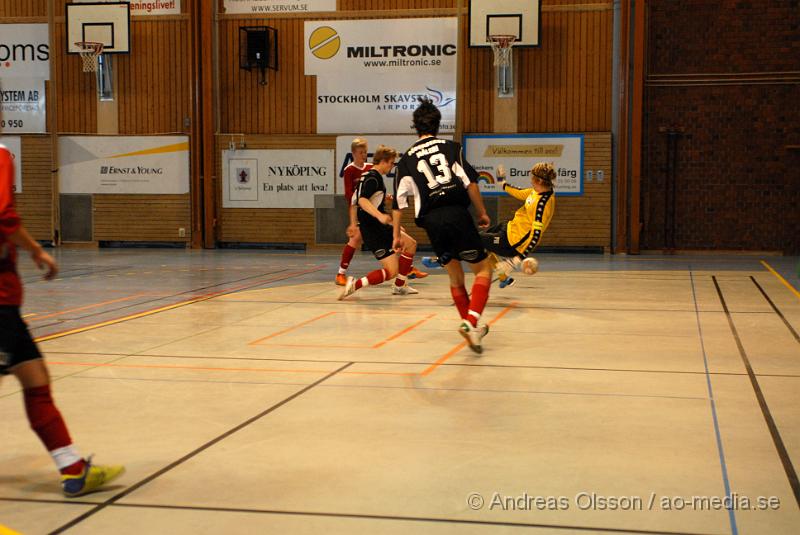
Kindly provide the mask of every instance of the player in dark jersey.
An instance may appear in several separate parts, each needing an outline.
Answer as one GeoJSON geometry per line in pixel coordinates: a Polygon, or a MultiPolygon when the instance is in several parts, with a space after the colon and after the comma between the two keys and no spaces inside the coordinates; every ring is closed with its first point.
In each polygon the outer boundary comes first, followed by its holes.
{"type": "Polygon", "coordinates": [[[16,269],[17,247],[28,251],[36,265],[47,270],[45,278],[50,280],[58,273],[58,267],[54,259],[31,237],[22,224],[14,206],[14,166],[11,153],[0,144],[0,376],[13,374],[22,385],[26,413],[31,427],[48,450],[61,474],[63,493],[69,497],[79,496],[95,490],[116,478],[124,472],[123,466],[101,466],[79,456],[71,439],[65,423],[52,398],[49,373],[41,355],[20,314],[22,299],[22,285],[16,269]]]}
{"type": "Polygon", "coordinates": [[[492,270],[476,226],[468,210],[470,202],[475,206],[480,226],[485,227],[490,223],[477,184],[477,176],[464,160],[461,145],[455,142],[437,138],[441,116],[437,107],[429,99],[420,99],[420,104],[413,113],[413,124],[420,138],[399,160],[395,181],[395,197],[393,206],[394,248],[401,251],[405,243],[400,233],[401,210],[408,207],[409,199],[413,197],[416,224],[425,230],[441,263],[446,269],[450,279],[451,293],[462,320],[459,331],[474,352],[482,353],[481,341],[489,327],[478,323],[488,298],[492,270]],[[461,261],[468,262],[475,275],[471,296],[467,294],[461,261]]]}
{"type": "Polygon", "coordinates": [[[347,277],[345,287],[338,298],[342,300],[362,287],[380,284],[397,275],[393,289],[393,295],[406,295],[419,293],[406,283],[411,269],[417,241],[401,231],[405,246],[403,251],[395,251],[392,247],[393,238],[392,217],[386,213],[385,205],[386,189],[383,178],[394,166],[397,153],[394,149],[380,145],[374,153],[372,168],[363,174],[358,183],[352,201],[357,207],[358,226],[364,243],[373,253],[375,257],[382,265],[382,269],[372,271],[362,278],[347,277]]]}

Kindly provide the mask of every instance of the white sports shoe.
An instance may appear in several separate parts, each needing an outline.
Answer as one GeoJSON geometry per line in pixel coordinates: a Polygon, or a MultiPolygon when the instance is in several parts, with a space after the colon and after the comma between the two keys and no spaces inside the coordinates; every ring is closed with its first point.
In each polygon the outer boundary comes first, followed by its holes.
{"type": "Polygon", "coordinates": [[[392,288],[392,295],[409,295],[418,294],[419,292],[415,289],[411,287],[407,284],[403,286],[399,286],[393,285],[392,288]]]}
{"type": "Polygon", "coordinates": [[[342,300],[351,295],[356,291],[355,284],[356,281],[354,277],[348,276],[344,287],[337,300],[342,300]]]}
{"type": "Polygon", "coordinates": [[[463,321],[459,328],[459,332],[466,341],[472,351],[479,354],[482,354],[482,347],[481,343],[482,339],[488,332],[488,325],[482,325],[474,328],[468,321],[463,321]]]}

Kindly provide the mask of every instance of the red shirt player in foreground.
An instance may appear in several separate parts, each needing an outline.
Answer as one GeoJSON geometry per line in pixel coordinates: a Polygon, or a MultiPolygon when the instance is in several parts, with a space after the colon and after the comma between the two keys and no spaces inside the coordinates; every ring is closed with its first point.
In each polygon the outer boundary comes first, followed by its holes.
{"type": "Polygon", "coordinates": [[[420,104],[413,113],[413,123],[420,139],[406,151],[397,165],[393,219],[394,236],[393,248],[399,251],[404,249],[405,243],[400,231],[401,210],[409,206],[409,197],[414,199],[415,223],[425,230],[441,264],[447,270],[450,280],[451,294],[462,320],[459,331],[474,352],[482,353],[482,339],[488,332],[488,326],[478,323],[488,299],[492,269],[485,249],[468,207],[472,202],[477,213],[479,224],[484,227],[490,223],[476,181],[478,176],[463,158],[461,145],[455,142],[437,138],[441,117],[439,109],[429,99],[420,99],[420,104]],[[467,262],[475,275],[471,296],[467,294],[462,261],[467,262]]]}
{"type": "Polygon", "coordinates": [[[54,260],[25,230],[15,209],[13,192],[14,176],[14,166],[11,153],[0,144],[0,376],[13,374],[22,384],[26,413],[31,426],[49,452],[61,474],[63,493],[68,497],[79,496],[93,491],[115,479],[124,472],[124,467],[93,465],[90,458],[85,459],[80,456],[72,442],[65,423],[51,396],[49,373],[43,359],[20,314],[22,295],[21,282],[16,270],[17,246],[29,252],[33,260],[40,269],[46,269],[45,279],[50,280],[57,274],[58,266],[54,260]]]}
{"type": "MultiPolygon", "coordinates": [[[[351,153],[354,160],[345,167],[343,174],[345,200],[348,206],[348,214],[351,224],[347,229],[348,241],[342,252],[338,273],[335,280],[337,285],[344,286],[347,281],[347,271],[355,252],[363,245],[363,238],[358,227],[354,222],[355,217],[354,208],[357,204],[354,195],[361,176],[371,169],[373,164],[366,162],[368,155],[368,145],[367,140],[360,138],[354,138],[351,144],[351,153]]],[[[408,275],[409,279],[428,277],[428,273],[423,272],[412,266],[408,275]]]]}

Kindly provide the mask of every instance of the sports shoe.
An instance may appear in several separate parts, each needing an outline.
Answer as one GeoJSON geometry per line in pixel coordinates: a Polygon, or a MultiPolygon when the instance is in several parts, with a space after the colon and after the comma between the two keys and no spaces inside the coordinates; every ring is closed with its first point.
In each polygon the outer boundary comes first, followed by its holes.
{"type": "Polygon", "coordinates": [[[86,463],[81,474],[75,475],[61,475],[63,494],[68,497],[77,497],[94,491],[116,479],[125,472],[124,466],[118,465],[92,465],[91,460],[91,456],[85,460],[86,463]]]}
{"type": "Polygon", "coordinates": [[[438,257],[433,257],[425,256],[427,257],[422,257],[421,262],[424,266],[430,269],[435,269],[443,267],[438,261],[438,257]]]}
{"type": "Polygon", "coordinates": [[[356,279],[351,276],[346,277],[346,282],[343,289],[338,298],[338,300],[342,300],[351,295],[356,291],[355,285],[356,279]]]}
{"type": "Polygon", "coordinates": [[[340,286],[344,286],[346,283],[347,279],[347,275],[342,273],[340,273],[336,275],[335,281],[336,285],[340,286]]]}
{"type": "Polygon", "coordinates": [[[408,279],[421,279],[426,277],[430,275],[429,274],[425,272],[423,272],[412,266],[412,268],[408,275],[408,279]]]}
{"type": "Polygon", "coordinates": [[[503,280],[499,280],[499,288],[503,289],[504,288],[509,287],[514,285],[516,281],[513,277],[507,277],[503,280]]]}
{"type": "Polygon", "coordinates": [[[488,331],[488,326],[473,327],[468,321],[463,321],[459,328],[459,332],[466,341],[472,351],[479,354],[482,354],[482,348],[481,341],[483,337],[488,331]]]}
{"type": "Polygon", "coordinates": [[[393,285],[392,290],[392,295],[409,295],[418,294],[419,292],[415,289],[411,287],[407,284],[402,286],[393,285]]]}

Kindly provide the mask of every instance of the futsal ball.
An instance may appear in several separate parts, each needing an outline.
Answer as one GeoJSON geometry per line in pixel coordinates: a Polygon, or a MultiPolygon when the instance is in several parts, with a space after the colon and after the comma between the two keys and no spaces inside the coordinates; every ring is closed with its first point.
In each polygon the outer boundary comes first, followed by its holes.
{"type": "Polygon", "coordinates": [[[538,270],[538,261],[534,258],[526,258],[522,263],[522,270],[525,274],[530,275],[535,274],[538,270]]]}

